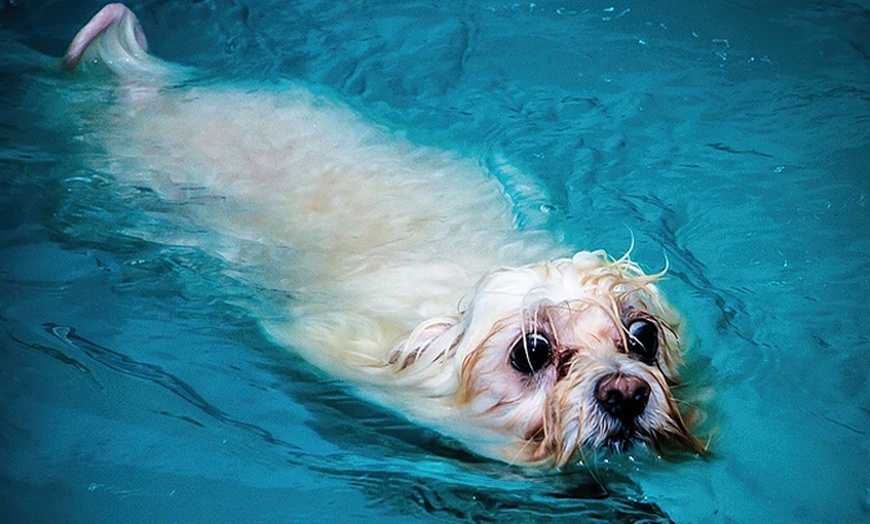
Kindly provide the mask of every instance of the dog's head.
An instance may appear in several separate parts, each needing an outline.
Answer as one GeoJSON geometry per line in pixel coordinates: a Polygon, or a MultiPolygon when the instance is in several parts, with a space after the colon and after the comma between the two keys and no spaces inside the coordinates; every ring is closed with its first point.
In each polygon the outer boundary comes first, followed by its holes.
{"type": "Polygon", "coordinates": [[[660,295],[654,282],[660,275],[645,275],[639,267],[626,259],[612,261],[602,252],[580,252],[572,258],[495,271],[481,281],[456,321],[438,320],[419,329],[404,347],[391,355],[390,364],[394,371],[413,374],[421,367],[441,369],[436,375],[420,374],[430,381],[439,381],[441,394],[449,394],[451,405],[461,410],[467,423],[485,431],[491,438],[482,451],[514,463],[562,466],[588,451],[604,449],[620,451],[638,443],[658,448],[667,443],[701,453],[704,446],[689,432],[671,391],[678,382],[677,369],[682,359],[676,316],[660,295]]]}

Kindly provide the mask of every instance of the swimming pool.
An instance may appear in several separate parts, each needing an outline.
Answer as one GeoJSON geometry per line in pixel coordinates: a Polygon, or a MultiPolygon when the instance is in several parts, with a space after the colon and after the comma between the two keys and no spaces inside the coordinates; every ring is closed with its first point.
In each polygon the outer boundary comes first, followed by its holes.
{"type": "MultiPolygon", "coordinates": [[[[476,458],[440,437],[362,401],[262,335],[245,304],[257,298],[224,265],[195,249],[152,240],[174,232],[156,217],[167,204],[147,195],[128,199],[106,178],[73,160],[82,148],[75,136],[33,125],[42,103],[24,93],[40,70],[30,65],[14,41],[55,57],[102,2],[60,0],[52,2],[6,2],[0,13],[0,81],[4,102],[0,108],[0,279],[2,511],[5,521],[279,521],[538,520],[719,522],[863,521],[870,518],[870,357],[866,326],[870,245],[867,199],[870,152],[870,46],[865,35],[870,10],[859,3],[763,2],[622,2],[280,2],[276,1],[128,2],[141,19],[156,56],[199,68],[212,81],[299,79],[335,90],[363,110],[419,142],[460,151],[488,165],[505,157],[544,184],[552,196],[545,217],[574,246],[623,253],[635,237],[634,258],[650,271],[671,265],[664,288],[684,314],[692,340],[689,355],[693,387],[711,390],[706,404],[713,456],[676,462],[640,455],[566,474],[538,474],[476,458]]],[[[62,75],[42,80],[61,86],[62,75]]]]}

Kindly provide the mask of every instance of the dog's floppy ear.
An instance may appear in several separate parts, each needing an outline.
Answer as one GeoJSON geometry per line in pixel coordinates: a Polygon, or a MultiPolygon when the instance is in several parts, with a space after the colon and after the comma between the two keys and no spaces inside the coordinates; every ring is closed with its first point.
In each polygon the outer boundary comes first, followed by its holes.
{"type": "Polygon", "coordinates": [[[440,317],[438,318],[430,319],[418,325],[405,340],[395,347],[389,354],[388,365],[398,372],[431,365],[446,356],[453,347],[455,342],[461,334],[461,329],[457,329],[458,319],[451,317],[440,317]]]}

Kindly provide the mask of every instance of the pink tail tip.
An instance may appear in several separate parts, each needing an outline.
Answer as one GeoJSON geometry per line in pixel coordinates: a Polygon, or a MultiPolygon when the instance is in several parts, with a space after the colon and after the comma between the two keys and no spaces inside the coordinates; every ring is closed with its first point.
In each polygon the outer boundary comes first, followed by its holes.
{"type": "Polygon", "coordinates": [[[113,3],[105,6],[78,32],[70,44],[64,56],[62,63],[65,69],[72,70],[77,66],[88,47],[112,25],[125,23],[129,24],[136,42],[143,50],[147,50],[147,41],[138,20],[133,12],[123,4],[113,3]]]}

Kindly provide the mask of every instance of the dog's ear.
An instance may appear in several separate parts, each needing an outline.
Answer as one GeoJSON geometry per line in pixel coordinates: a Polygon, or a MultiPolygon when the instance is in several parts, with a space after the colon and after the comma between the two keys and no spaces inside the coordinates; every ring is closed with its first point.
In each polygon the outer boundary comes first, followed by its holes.
{"type": "Polygon", "coordinates": [[[397,372],[431,365],[449,355],[455,348],[455,343],[461,336],[462,332],[457,318],[449,317],[442,317],[425,321],[414,329],[408,338],[394,348],[389,354],[388,363],[397,372]]]}

